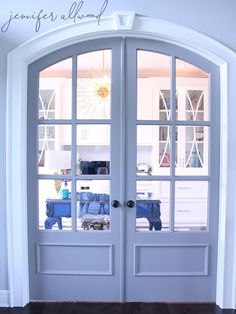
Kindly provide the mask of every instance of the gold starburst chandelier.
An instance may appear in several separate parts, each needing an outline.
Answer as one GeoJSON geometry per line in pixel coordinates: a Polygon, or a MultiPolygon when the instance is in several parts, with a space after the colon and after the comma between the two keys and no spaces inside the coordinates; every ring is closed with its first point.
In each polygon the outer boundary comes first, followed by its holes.
{"type": "Polygon", "coordinates": [[[96,90],[96,92],[95,90],[97,96],[102,99],[104,100],[105,99],[109,96],[110,92],[109,90],[109,86],[105,85],[99,85],[96,90]]]}
{"type": "Polygon", "coordinates": [[[103,73],[105,72],[104,69],[105,60],[104,49],[102,52],[102,62],[101,77],[99,81],[95,82],[95,95],[99,98],[101,102],[106,102],[108,98],[110,95],[110,81],[108,77],[103,73]]]}
{"type": "MultiPolygon", "coordinates": [[[[90,62],[89,59],[91,60],[91,64],[94,68],[90,72],[88,77],[81,77],[78,81],[78,115],[84,118],[88,118],[89,119],[93,118],[98,119],[109,119],[110,115],[110,103],[111,89],[110,66],[110,62],[111,54],[110,50],[101,50],[103,51],[89,53],[90,55],[83,62],[90,62]]],[[[82,63],[82,59],[80,62],[82,63]]]]}

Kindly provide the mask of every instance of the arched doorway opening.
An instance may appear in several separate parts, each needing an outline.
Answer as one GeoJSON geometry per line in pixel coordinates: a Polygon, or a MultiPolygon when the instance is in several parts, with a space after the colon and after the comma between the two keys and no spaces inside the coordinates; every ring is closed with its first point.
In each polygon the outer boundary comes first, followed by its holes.
{"type": "MultiPolygon", "coordinates": [[[[29,301],[28,276],[28,262],[25,253],[27,250],[27,243],[26,190],[26,99],[27,65],[38,59],[47,53],[54,51],[60,47],[64,47],[75,42],[80,42],[98,37],[102,38],[114,36],[114,31],[113,16],[109,19],[105,19],[104,26],[100,33],[97,33],[96,26],[91,23],[79,24],[79,35],[75,35],[75,26],[67,28],[55,33],[46,35],[37,42],[33,41],[25,46],[18,49],[9,56],[10,63],[9,68],[9,85],[14,84],[16,93],[12,94],[9,89],[8,114],[8,190],[8,226],[9,242],[8,240],[10,292],[11,305],[22,305],[29,301]],[[12,197],[11,191],[16,182],[20,188],[12,197]],[[18,119],[14,119],[16,111],[19,112],[18,119]],[[17,261],[13,258],[16,254],[20,257],[17,261]],[[15,240],[21,239],[20,246],[15,240]],[[15,213],[15,208],[19,208],[18,214],[15,213]],[[17,140],[18,145],[14,145],[17,140]],[[19,99],[23,100],[19,103],[19,99]]],[[[116,27],[115,36],[123,35],[127,32],[131,36],[156,39],[174,43],[204,55],[222,68],[221,76],[227,73],[227,69],[224,65],[224,59],[234,65],[234,56],[232,52],[215,42],[200,35],[187,30],[187,37],[181,38],[181,32],[177,35],[176,26],[166,28],[162,24],[155,20],[136,16],[135,21],[139,20],[139,23],[121,27],[116,27]],[[221,59],[210,51],[218,50],[218,54],[223,58],[221,59]],[[161,31],[156,34],[153,33],[153,29],[158,29],[161,31]],[[191,38],[191,42],[186,40],[186,38],[191,38]],[[201,39],[201,45],[199,45],[199,39],[201,39]],[[158,23],[159,28],[156,28],[158,23]]],[[[217,303],[222,306],[232,307],[233,299],[226,296],[226,292],[230,290],[233,284],[230,280],[227,282],[224,276],[225,272],[225,259],[229,258],[227,249],[222,246],[219,253],[218,258],[217,293],[217,303]],[[221,288],[226,284],[229,290],[221,288]]],[[[227,212],[223,209],[233,207],[227,207],[226,204],[232,202],[231,198],[225,198],[229,191],[224,188],[221,191],[220,214],[221,218],[219,243],[225,243],[225,237],[228,236],[228,243],[233,242],[233,234],[227,234],[225,227],[225,221],[227,212]]],[[[224,110],[227,110],[226,96],[223,92],[221,101],[223,113],[221,126],[226,120],[226,115],[224,110]]],[[[223,136],[222,144],[225,148],[221,167],[227,167],[227,146],[223,136]]],[[[227,175],[226,171],[222,173],[221,184],[226,179],[227,175]]],[[[226,134],[225,140],[228,134],[226,129],[222,128],[221,134],[226,134]]],[[[222,92],[226,91],[226,87],[223,83],[222,92]]],[[[234,93],[230,93],[230,100],[234,93]]]]}

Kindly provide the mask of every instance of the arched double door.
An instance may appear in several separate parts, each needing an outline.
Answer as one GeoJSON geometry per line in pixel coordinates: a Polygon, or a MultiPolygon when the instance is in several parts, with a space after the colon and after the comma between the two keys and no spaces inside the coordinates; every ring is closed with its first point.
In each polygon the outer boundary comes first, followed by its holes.
{"type": "Polygon", "coordinates": [[[218,211],[218,151],[219,145],[218,70],[213,64],[190,52],[169,44],[145,39],[125,38],[116,38],[85,42],[56,51],[28,66],[28,199],[30,286],[30,300],[118,301],[215,301],[218,211]]]}

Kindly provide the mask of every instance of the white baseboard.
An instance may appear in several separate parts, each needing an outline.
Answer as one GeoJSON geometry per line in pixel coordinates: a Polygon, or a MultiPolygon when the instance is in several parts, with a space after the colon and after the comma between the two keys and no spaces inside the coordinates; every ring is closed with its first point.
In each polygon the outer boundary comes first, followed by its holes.
{"type": "Polygon", "coordinates": [[[11,306],[9,304],[9,291],[7,290],[0,290],[0,307],[7,307],[11,306]]]}

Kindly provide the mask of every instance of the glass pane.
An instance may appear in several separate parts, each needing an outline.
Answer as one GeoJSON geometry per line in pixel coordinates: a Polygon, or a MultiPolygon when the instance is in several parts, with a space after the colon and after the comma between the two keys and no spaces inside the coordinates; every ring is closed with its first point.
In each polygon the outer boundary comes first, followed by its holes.
{"type": "Polygon", "coordinates": [[[71,189],[71,183],[66,181],[60,180],[55,179],[55,180],[38,180],[39,190],[39,230],[71,230],[71,203],[69,198],[71,189]]]}
{"type": "Polygon", "coordinates": [[[78,125],[77,128],[77,174],[101,174],[105,175],[110,173],[110,125],[78,125]]]}
{"type": "Polygon", "coordinates": [[[47,68],[40,72],[39,77],[39,88],[38,111],[38,119],[71,119],[72,95],[72,59],[67,59],[51,66],[47,68]]]}
{"type": "Polygon", "coordinates": [[[208,224],[207,220],[208,212],[208,182],[204,181],[177,181],[175,188],[175,225],[174,227],[175,231],[206,231],[208,224]]]}
{"type": "Polygon", "coordinates": [[[67,125],[38,125],[38,170],[39,174],[70,174],[71,168],[71,126],[67,125]]]}
{"type": "Polygon", "coordinates": [[[111,50],[102,50],[100,51],[91,52],[79,55],[77,59],[78,65],[77,95],[77,119],[110,119],[111,103],[111,50]]]}
{"type": "Polygon", "coordinates": [[[176,129],[176,175],[208,175],[208,127],[198,126],[178,126],[176,129]]]}
{"type": "Polygon", "coordinates": [[[154,119],[169,120],[170,118],[170,57],[159,53],[139,50],[137,54],[137,118],[140,120],[152,120],[154,119]]]}
{"type": "Polygon", "coordinates": [[[77,192],[77,230],[110,230],[110,180],[81,180],[77,182],[76,190],[77,192]]]}
{"type": "Polygon", "coordinates": [[[171,97],[170,90],[160,90],[159,95],[159,105],[160,119],[163,120],[169,120],[170,118],[170,105],[171,97]]]}
{"type": "Polygon", "coordinates": [[[138,125],[137,128],[137,175],[170,175],[170,126],[160,126],[142,125],[138,125]]]}
{"type": "Polygon", "coordinates": [[[180,120],[203,121],[209,120],[208,95],[208,74],[202,70],[188,63],[178,59],[176,61],[176,84],[178,92],[178,96],[177,113],[176,117],[180,120]]]}
{"type": "MultiPolygon", "coordinates": [[[[171,114],[170,108],[171,100],[171,94],[170,90],[168,90],[162,89],[164,90],[159,90],[159,119],[162,120],[170,120],[171,114]]],[[[176,91],[176,109],[177,111],[178,101],[178,91],[176,91]]]]}
{"type": "Polygon", "coordinates": [[[170,183],[167,181],[137,181],[136,192],[136,231],[142,232],[149,231],[169,231],[169,218],[170,196],[170,183]]]}

